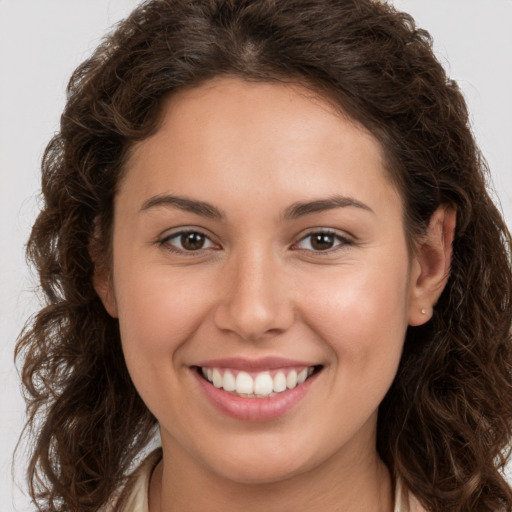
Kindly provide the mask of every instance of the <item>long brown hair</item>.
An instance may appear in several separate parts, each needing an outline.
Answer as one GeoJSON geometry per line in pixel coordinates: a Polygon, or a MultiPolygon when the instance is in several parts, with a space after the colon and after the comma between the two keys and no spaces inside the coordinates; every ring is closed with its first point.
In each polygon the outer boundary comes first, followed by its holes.
{"type": "Polygon", "coordinates": [[[433,212],[441,203],[455,206],[458,215],[450,279],[427,325],[408,329],[399,373],[380,408],[377,439],[379,453],[392,472],[433,512],[512,510],[512,493],[502,474],[511,435],[512,397],[511,291],[510,236],[500,214],[486,192],[487,166],[474,142],[463,97],[433,55],[429,33],[416,28],[412,18],[381,2],[369,0],[153,0],[141,4],[72,75],[59,133],[49,143],[42,162],[43,207],[32,230],[27,253],[39,273],[46,305],[27,325],[17,344],[17,357],[23,360],[23,377],[34,444],[28,472],[31,494],[40,511],[95,511],[108,502],[124,480],[132,462],[151,438],[156,422],[132,386],[123,358],[117,321],[107,314],[93,288],[91,249],[108,265],[114,197],[130,147],[156,130],[162,99],[178,89],[196,86],[213,77],[227,74],[258,81],[293,81],[318,90],[365,127],[381,142],[387,158],[387,167],[403,198],[409,241],[423,233],[433,212]]]}

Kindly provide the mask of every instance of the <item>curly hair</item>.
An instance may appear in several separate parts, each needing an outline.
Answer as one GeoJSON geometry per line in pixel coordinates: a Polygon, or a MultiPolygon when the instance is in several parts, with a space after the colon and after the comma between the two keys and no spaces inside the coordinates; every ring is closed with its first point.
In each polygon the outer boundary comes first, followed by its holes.
{"type": "Polygon", "coordinates": [[[23,361],[22,374],[28,409],[28,430],[35,437],[28,473],[31,495],[40,512],[97,511],[113,497],[131,469],[131,464],[153,435],[156,422],[133,387],[123,358],[117,321],[108,315],[94,289],[92,251],[100,255],[105,266],[109,268],[113,201],[131,147],[157,130],[162,102],[171,93],[225,74],[247,80],[293,82],[317,90],[372,133],[382,143],[388,169],[404,201],[406,233],[410,242],[423,234],[436,207],[446,203],[456,208],[457,221],[450,278],[429,323],[408,329],[398,374],[379,410],[377,445],[381,458],[431,512],[455,512],[512,510],[512,493],[503,475],[512,425],[512,308],[511,237],[486,188],[488,169],[473,139],[463,95],[433,55],[431,37],[408,16],[377,0],[151,0],[138,6],[72,75],[59,133],[49,142],[42,161],[43,205],[28,242],[27,254],[39,274],[46,305],[27,324],[18,341],[16,356],[23,361]]]}

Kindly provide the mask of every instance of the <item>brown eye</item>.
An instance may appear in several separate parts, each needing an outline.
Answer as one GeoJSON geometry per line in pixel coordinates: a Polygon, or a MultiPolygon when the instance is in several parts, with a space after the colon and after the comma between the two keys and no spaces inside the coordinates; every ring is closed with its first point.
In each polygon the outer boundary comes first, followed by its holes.
{"type": "Polygon", "coordinates": [[[205,249],[215,248],[215,244],[211,241],[209,237],[202,232],[189,230],[190,231],[182,231],[171,235],[163,239],[160,243],[174,252],[180,252],[182,253],[198,251],[205,249]]]}
{"type": "Polygon", "coordinates": [[[180,239],[182,247],[186,250],[192,251],[201,249],[204,246],[206,238],[202,233],[194,232],[181,233],[181,239],[180,239]]]}
{"type": "Polygon", "coordinates": [[[315,250],[321,251],[330,249],[334,246],[335,238],[334,234],[326,233],[318,233],[311,236],[311,247],[315,250]]]}
{"type": "Polygon", "coordinates": [[[331,231],[319,231],[310,233],[299,241],[296,247],[300,249],[317,252],[324,252],[351,244],[349,240],[331,231]]]}

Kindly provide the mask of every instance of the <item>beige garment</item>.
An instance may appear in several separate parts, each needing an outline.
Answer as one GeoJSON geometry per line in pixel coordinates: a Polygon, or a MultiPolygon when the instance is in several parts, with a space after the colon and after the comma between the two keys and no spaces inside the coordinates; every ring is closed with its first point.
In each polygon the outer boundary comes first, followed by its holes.
{"type": "MultiPolygon", "coordinates": [[[[116,512],[148,512],[148,499],[149,483],[152,472],[161,457],[161,451],[157,450],[148,457],[136,471],[129,484],[130,489],[122,508],[116,512]]],[[[395,491],[395,503],[394,512],[426,512],[414,497],[401,485],[400,480],[397,480],[395,491]]]]}
{"type": "MultiPolygon", "coordinates": [[[[406,488],[401,485],[401,480],[397,479],[395,490],[395,503],[394,512],[426,512],[424,508],[420,505],[416,498],[410,493],[408,492],[406,488]]],[[[144,510],[147,512],[147,509],[144,510]]]]}

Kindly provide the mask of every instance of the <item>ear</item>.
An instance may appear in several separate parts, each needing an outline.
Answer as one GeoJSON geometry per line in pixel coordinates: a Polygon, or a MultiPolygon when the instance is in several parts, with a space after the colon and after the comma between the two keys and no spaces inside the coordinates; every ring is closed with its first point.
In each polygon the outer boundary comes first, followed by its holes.
{"type": "Polygon", "coordinates": [[[433,316],[433,308],[445,287],[449,277],[452,254],[452,244],[454,237],[456,222],[456,211],[454,207],[442,204],[432,215],[427,232],[416,247],[416,252],[412,260],[411,271],[408,325],[417,326],[425,323],[433,316]]]}
{"type": "Polygon", "coordinates": [[[95,270],[93,277],[93,285],[105,308],[108,314],[114,318],[118,318],[117,305],[113,289],[112,279],[110,273],[104,270],[99,271],[95,270]]]}
{"type": "Polygon", "coordinates": [[[91,242],[89,248],[89,253],[94,265],[93,282],[93,287],[101,300],[108,314],[114,318],[118,318],[117,305],[114,292],[112,276],[111,272],[107,265],[103,256],[100,252],[96,236],[91,242]]]}

